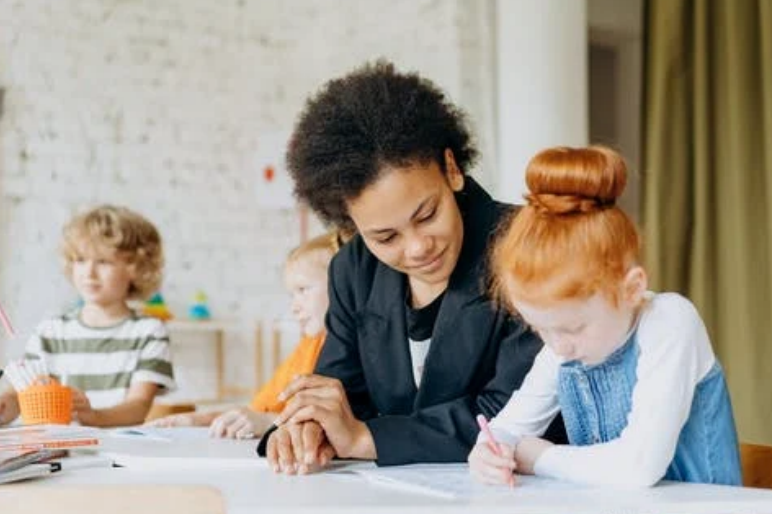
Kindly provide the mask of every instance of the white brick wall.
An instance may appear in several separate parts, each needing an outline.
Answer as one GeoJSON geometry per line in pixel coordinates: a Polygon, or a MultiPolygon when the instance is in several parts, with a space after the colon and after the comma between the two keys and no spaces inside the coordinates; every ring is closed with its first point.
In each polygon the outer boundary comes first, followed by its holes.
{"type": "MultiPolygon", "coordinates": [[[[0,299],[24,333],[44,317],[74,302],[75,295],[61,275],[56,250],[62,225],[74,212],[103,201],[123,204],[144,213],[160,227],[166,242],[167,270],[164,293],[170,306],[181,316],[197,288],[207,291],[214,313],[244,320],[282,315],[287,307],[279,270],[285,254],[300,238],[296,213],[264,210],[254,203],[258,172],[253,166],[254,149],[260,134],[290,128],[307,95],[328,79],[374,57],[387,56],[404,69],[416,69],[440,83],[453,98],[468,109],[486,154],[493,156],[493,74],[490,70],[490,0],[222,0],[0,0],[0,88],[5,88],[5,109],[0,125],[0,299]]],[[[251,382],[251,341],[246,333],[230,336],[227,366],[230,382],[251,382]]],[[[16,356],[23,350],[21,341],[5,341],[4,357],[16,356]]]]}

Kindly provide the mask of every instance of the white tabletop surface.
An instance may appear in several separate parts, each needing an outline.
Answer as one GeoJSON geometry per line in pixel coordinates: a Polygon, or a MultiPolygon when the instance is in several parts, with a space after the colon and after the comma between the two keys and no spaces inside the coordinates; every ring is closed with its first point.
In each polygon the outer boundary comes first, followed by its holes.
{"type": "MultiPolygon", "coordinates": [[[[772,491],[756,489],[691,484],[665,483],[649,489],[633,490],[589,489],[533,478],[510,490],[453,499],[375,484],[355,474],[336,471],[303,476],[275,475],[263,460],[254,455],[255,441],[214,440],[206,438],[204,429],[168,429],[181,431],[167,441],[148,437],[105,437],[99,450],[112,456],[126,467],[78,469],[35,481],[42,488],[68,484],[195,484],[215,486],[223,493],[229,514],[243,514],[255,512],[310,513],[346,512],[357,513],[452,513],[471,512],[523,514],[532,513],[655,513],[659,514],[722,513],[772,513],[772,491]]],[[[155,433],[174,434],[168,430],[155,433]]]]}

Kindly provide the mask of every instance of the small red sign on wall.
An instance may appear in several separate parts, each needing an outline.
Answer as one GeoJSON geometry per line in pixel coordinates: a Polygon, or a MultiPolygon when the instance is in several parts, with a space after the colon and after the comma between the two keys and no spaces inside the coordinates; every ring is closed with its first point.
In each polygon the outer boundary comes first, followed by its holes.
{"type": "Polygon", "coordinates": [[[285,162],[286,148],[290,133],[286,131],[278,131],[274,133],[267,133],[259,135],[257,140],[256,163],[259,175],[256,186],[257,203],[259,207],[269,209],[295,209],[296,201],[293,195],[293,189],[292,182],[288,174],[285,162]]]}

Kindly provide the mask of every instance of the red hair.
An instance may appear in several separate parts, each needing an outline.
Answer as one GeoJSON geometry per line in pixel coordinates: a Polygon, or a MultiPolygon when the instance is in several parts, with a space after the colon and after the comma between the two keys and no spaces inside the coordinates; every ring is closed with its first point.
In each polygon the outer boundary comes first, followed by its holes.
{"type": "Polygon", "coordinates": [[[531,159],[526,172],[526,182],[530,192],[526,196],[527,204],[516,214],[495,246],[492,254],[493,292],[500,299],[515,299],[545,306],[560,300],[583,299],[600,292],[617,305],[621,283],[631,266],[638,264],[641,244],[638,231],[630,219],[615,203],[625,188],[627,171],[624,159],[616,152],[600,145],[587,148],[558,147],[544,150],[531,159]]]}

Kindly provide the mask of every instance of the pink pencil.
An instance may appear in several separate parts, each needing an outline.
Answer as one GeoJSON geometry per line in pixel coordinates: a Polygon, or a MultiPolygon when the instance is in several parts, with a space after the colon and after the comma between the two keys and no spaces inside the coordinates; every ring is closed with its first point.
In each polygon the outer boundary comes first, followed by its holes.
{"type": "Polygon", "coordinates": [[[15,337],[16,333],[7,314],[0,303],[0,321],[9,337],[15,337]]]}
{"type": "MultiPolygon", "coordinates": [[[[476,418],[479,427],[485,436],[489,447],[494,454],[501,456],[501,452],[497,441],[493,435],[486,419],[483,414],[479,414],[476,418]]],[[[514,474],[511,474],[507,482],[509,486],[514,486],[515,482],[514,474]]]]}
{"type": "Polygon", "coordinates": [[[492,452],[497,455],[501,455],[501,453],[498,444],[491,431],[487,421],[483,414],[479,414],[476,419],[480,429],[486,437],[488,445],[492,452]]]}

